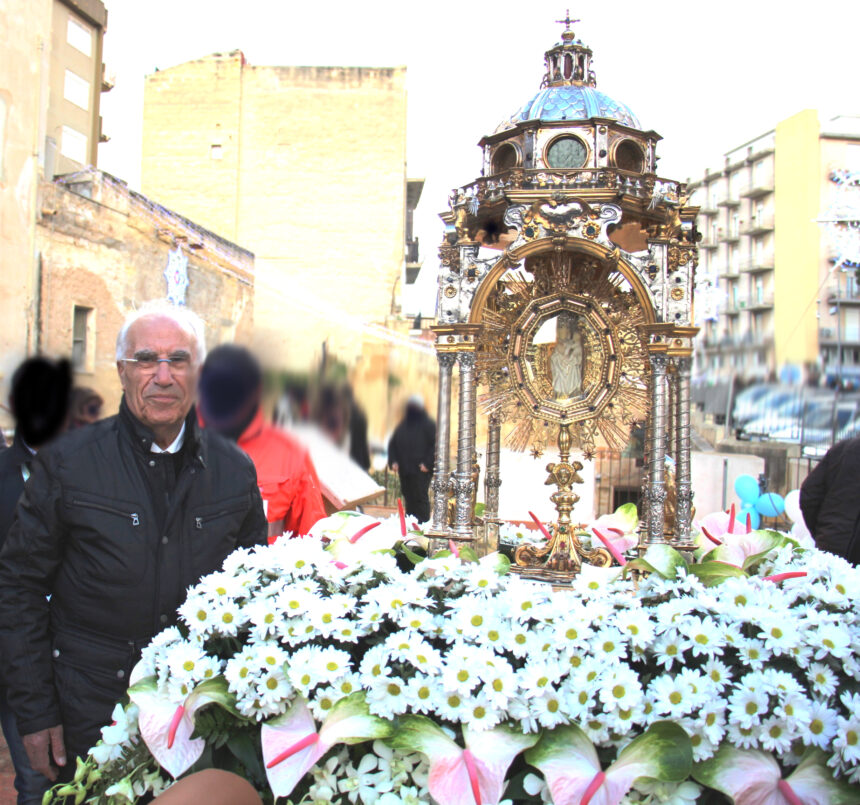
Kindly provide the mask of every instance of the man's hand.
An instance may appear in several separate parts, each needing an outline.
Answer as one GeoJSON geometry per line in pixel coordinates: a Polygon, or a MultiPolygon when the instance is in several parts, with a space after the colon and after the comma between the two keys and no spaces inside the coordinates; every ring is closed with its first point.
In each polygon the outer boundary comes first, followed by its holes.
{"type": "Polygon", "coordinates": [[[420,463],[419,466],[420,471],[424,473],[428,473],[430,471],[429,469],[424,463],[420,463]]]}
{"type": "Polygon", "coordinates": [[[56,725],[22,737],[22,741],[33,770],[40,773],[53,782],[58,776],[58,766],[66,766],[66,754],[63,736],[63,729],[61,725],[56,725]]]}

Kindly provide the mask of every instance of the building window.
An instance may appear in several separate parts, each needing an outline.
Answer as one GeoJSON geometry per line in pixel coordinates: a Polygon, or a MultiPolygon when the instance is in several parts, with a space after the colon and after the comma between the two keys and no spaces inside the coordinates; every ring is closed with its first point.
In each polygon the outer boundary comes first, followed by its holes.
{"type": "Polygon", "coordinates": [[[70,17],[67,24],[67,43],[88,57],[92,57],[92,33],[91,29],[79,22],[74,18],[70,17]]]}
{"type": "Polygon", "coordinates": [[[68,126],[63,126],[62,130],[61,147],[61,154],[70,159],[83,165],[88,164],[87,153],[88,140],[87,136],[68,126]]]}
{"type": "Polygon", "coordinates": [[[75,73],[68,69],[65,71],[64,90],[64,98],[87,112],[89,108],[90,90],[90,83],[85,79],[79,76],[75,73]]]}
{"type": "Polygon", "coordinates": [[[72,364],[76,371],[92,371],[89,358],[92,348],[91,328],[92,308],[74,306],[73,313],[72,364]]]}

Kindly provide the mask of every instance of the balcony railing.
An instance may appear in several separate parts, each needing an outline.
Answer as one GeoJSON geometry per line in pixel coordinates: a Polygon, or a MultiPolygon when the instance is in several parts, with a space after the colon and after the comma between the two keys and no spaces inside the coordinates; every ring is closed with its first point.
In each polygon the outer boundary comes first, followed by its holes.
{"type": "Polygon", "coordinates": [[[735,231],[731,231],[720,234],[720,241],[726,243],[735,243],[739,242],[740,238],[739,232],[735,231]]]}
{"type": "Polygon", "coordinates": [[[774,231],[774,221],[773,216],[760,216],[741,227],[741,234],[754,236],[774,231]]]}
{"type": "Polygon", "coordinates": [[[740,273],[738,265],[732,264],[723,266],[719,276],[726,278],[735,278],[739,277],[740,273]]]}
{"type": "Polygon", "coordinates": [[[719,240],[712,235],[708,236],[705,236],[699,244],[700,248],[708,250],[713,250],[718,248],[719,244],[719,240]]]}
{"type": "Polygon", "coordinates": [[[760,295],[754,294],[747,300],[747,308],[751,310],[764,310],[772,308],[774,303],[774,298],[773,293],[764,293],[760,295]]]}
{"type": "Polygon", "coordinates": [[[832,303],[837,301],[841,304],[860,304],[860,290],[851,290],[844,288],[840,288],[836,286],[832,286],[828,289],[827,296],[828,302],[832,303]]]}
{"type": "Polygon", "coordinates": [[[741,198],[754,198],[761,197],[774,192],[774,178],[771,176],[758,178],[743,188],[740,193],[741,198]]]}
{"type": "Polygon", "coordinates": [[[763,254],[762,256],[747,258],[741,261],[740,268],[742,272],[749,273],[755,273],[773,270],[774,266],[774,258],[772,254],[763,254]]]}
{"type": "Polygon", "coordinates": [[[717,206],[721,207],[732,208],[740,206],[740,198],[732,195],[730,195],[721,199],[717,202],[717,206]]]}

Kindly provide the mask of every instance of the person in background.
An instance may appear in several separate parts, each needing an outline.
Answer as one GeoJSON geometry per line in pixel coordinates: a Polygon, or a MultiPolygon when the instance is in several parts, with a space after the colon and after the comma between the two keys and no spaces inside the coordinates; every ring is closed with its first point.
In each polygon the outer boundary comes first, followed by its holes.
{"type": "Polygon", "coordinates": [[[370,470],[371,462],[368,441],[368,421],[365,412],[355,399],[351,388],[347,384],[344,393],[348,408],[349,428],[349,455],[366,473],[370,470]]]}
{"type": "Polygon", "coordinates": [[[38,453],[0,557],[0,647],[9,699],[32,768],[50,780],[71,777],[75,769],[74,755],[85,755],[99,738],[101,727],[109,723],[114,705],[126,693],[130,673],[153,636],[175,622],[188,587],[222,566],[224,559],[237,548],[266,544],[266,526],[253,463],[235,445],[198,427],[194,403],[200,364],[205,356],[204,324],[192,311],[165,302],[151,303],[128,316],[117,337],[117,369],[123,393],[119,414],[67,434],[38,453]]]}
{"type": "Polygon", "coordinates": [[[308,452],[295,438],[275,427],[264,423],[261,402],[263,377],[259,363],[249,351],[241,346],[226,344],[212,349],[202,367],[199,392],[200,401],[199,410],[201,421],[207,427],[234,441],[254,462],[265,509],[270,543],[285,532],[304,536],[318,520],[326,516],[319,482],[308,452]]]}
{"type": "Polygon", "coordinates": [[[819,548],[845,558],[855,566],[860,564],[860,495],[858,491],[858,479],[860,475],[860,437],[842,441],[832,446],[802,484],[800,492],[800,506],[805,523],[819,548]]]}
{"type": "Polygon", "coordinates": [[[426,523],[430,518],[429,487],[434,466],[436,426],[425,410],[423,399],[420,394],[413,394],[408,400],[404,416],[396,428],[389,442],[388,449],[388,461],[390,468],[399,474],[406,512],[416,517],[420,523],[426,523]]]}
{"type": "MultiPolygon", "coordinates": [[[[25,360],[12,375],[10,399],[10,409],[16,422],[15,436],[11,447],[0,452],[0,549],[14,520],[15,509],[31,471],[31,466],[37,451],[54,439],[62,430],[67,418],[72,380],[72,372],[68,360],[51,361],[41,356],[25,360]]],[[[6,689],[4,685],[0,689],[0,723],[15,770],[15,785],[19,805],[41,804],[42,794],[51,783],[42,775],[33,770],[17,728],[16,718],[8,703],[6,689]]]]}
{"type": "Polygon", "coordinates": [[[66,429],[73,430],[98,421],[101,417],[104,402],[102,397],[94,390],[88,387],[74,387],[72,390],[68,424],[66,429]]]}

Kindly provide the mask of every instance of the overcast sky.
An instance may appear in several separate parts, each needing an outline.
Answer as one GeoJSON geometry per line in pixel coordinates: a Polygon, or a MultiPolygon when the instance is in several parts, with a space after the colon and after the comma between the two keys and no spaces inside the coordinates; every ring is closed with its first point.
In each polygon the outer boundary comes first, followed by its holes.
{"type": "MultiPolygon", "coordinates": [[[[116,87],[102,98],[104,130],[112,140],[100,147],[99,166],[139,189],[144,75],[211,53],[241,49],[250,63],[260,65],[408,66],[408,176],[427,179],[415,219],[425,261],[434,267],[442,227],[436,215],[445,208],[448,190],[472,181],[480,172],[480,153],[475,143],[537,92],[543,73],[543,52],[559,40],[566,5],[548,0],[477,2],[470,0],[364,0],[302,0],[105,0],[109,13],[104,56],[108,71],[116,76],[116,87]]],[[[859,114],[857,43],[860,3],[855,0],[822,0],[807,5],[775,0],[654,0],[650,3],[617,0],[570,8],[576,33],[593,51],[599,89],[630,107],[645,129],[654,129],[664,137],[658,148],[660,176],[684,180],[720,164],[722,153],[772,128],[776,122],[806,108],[819,108],[823,118],[837,114],[859,114]]]]}

